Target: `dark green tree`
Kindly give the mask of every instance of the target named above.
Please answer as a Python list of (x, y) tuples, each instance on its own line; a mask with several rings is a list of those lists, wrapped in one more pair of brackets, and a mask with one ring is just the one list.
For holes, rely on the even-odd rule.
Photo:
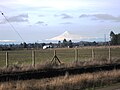
[(64, 39), (63, 42), (62, 46), (65, 47), (69, 46), (68, 45), (68, 43), (66, 39)]
[(70, 40), (68, 41), (68, 45), (71, 49), (73, 46), (72, 40)]
[(116, 35), (112, 30), (110, 33), (110, 40), (111, 38), (110, 44), (113, 45), (118, 45), (118, 35)]
[(112, 30), (110, 33), (110, 38), (112, 38), (115, 34)]
[(120, 33), (118, 34), (117, 35), (117, 44), (120, 45)]
[(23, 44), (23, 48), (27, 48), (27, 45), (25, 41)]
[(41, 43), (42, 47), (47, 44), (43, 43), (42, 44)]

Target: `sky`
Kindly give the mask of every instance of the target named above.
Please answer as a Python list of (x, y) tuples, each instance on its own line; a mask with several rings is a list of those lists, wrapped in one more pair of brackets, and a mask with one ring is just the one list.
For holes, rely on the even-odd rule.
[[(116, 33), (120, 33), (120, 4), (119, 6), (120, 0), (0, 0), (0, 12), (4, 13), (4, 17), (1, 13), (0, 16), (0, 42), (12, 42), (10, 43), (19, 42), (53, 42), (51, 41), (46, 41), (49, 39), (57, 36), (67, 31), (72, 34), (81, 36), (82, 37), (87, 37), (87, 39), (81, 39), (77, 41), (104, 41), (106, 36), (106, 40), (109, 40), (109, 37), (110, 31), (114, 31)], [(5, 18), (6, 16), (7, 20)], [(21, 35), (22, 39), (20, 37)], [(12, 25), (13, 27), (10, 26)]]

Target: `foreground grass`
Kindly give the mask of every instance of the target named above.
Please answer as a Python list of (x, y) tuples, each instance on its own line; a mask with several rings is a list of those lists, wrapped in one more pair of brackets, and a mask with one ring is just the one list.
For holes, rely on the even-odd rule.
[(0, 84), (0, 90), (83, 90), (87, 88), (87, 89), (92, 88), (94, 88), (102, 86), (111, 85), (111, 84), (120, 82), (120, 70), (114, 70), (110, 71), (105, 71), (104, 73), (104, 71), (93, 73), (89, 73), (78, 75), (71, 75), (71, 76), (67, 73), (66, 72), (65, 76), (58, 77), (54, 78), (50, 78), (37, 80), (33, 80), (19, 81), (12, 81), (1, 83)]
[(109, 86), (101, 87), (95, 90), (120, 90), (120, 83), (116, 83), (118, 84), (113, 84)]

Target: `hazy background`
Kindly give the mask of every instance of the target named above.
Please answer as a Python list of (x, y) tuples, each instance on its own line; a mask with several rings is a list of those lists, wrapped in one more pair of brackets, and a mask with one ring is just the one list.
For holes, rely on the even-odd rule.
[[(46, 39), (52, 38), (63, 33), (67, 31), (73, 34), (79, 35), (84, 37), (88, 37), (90, 41), (104, 41), (104, 37), (106, 34), (106, 39), (109, 40), (109, 35), (110, 31), (114, 31), (115, 33), (119, 33), (120, 31), (120, 0), (0, 0), (0, 11), (3, 12), (9, 21), (19, 33), (26, 42), (47, 42)], [(12, 41), (13, 42), (23, 42), (20, 38), (10, 26), (1, 13), (0, 16), (0, 41), (3, 42), (6, 40), (6, 42)], [(77, 41), (84, 40), (88, 40), (88, 39), (81, 39)]]

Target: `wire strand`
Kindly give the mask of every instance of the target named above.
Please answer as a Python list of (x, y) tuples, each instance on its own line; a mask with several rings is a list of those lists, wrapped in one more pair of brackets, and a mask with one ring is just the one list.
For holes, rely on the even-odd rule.
[(0, 11), (1, 13), (9, 24), (12, 28), (14, 31), (15, 32), (16, 32), (22, 41), (25, 42), (21, 35), (19, 33), (9, 21), (6, 17), (2, 11)]

